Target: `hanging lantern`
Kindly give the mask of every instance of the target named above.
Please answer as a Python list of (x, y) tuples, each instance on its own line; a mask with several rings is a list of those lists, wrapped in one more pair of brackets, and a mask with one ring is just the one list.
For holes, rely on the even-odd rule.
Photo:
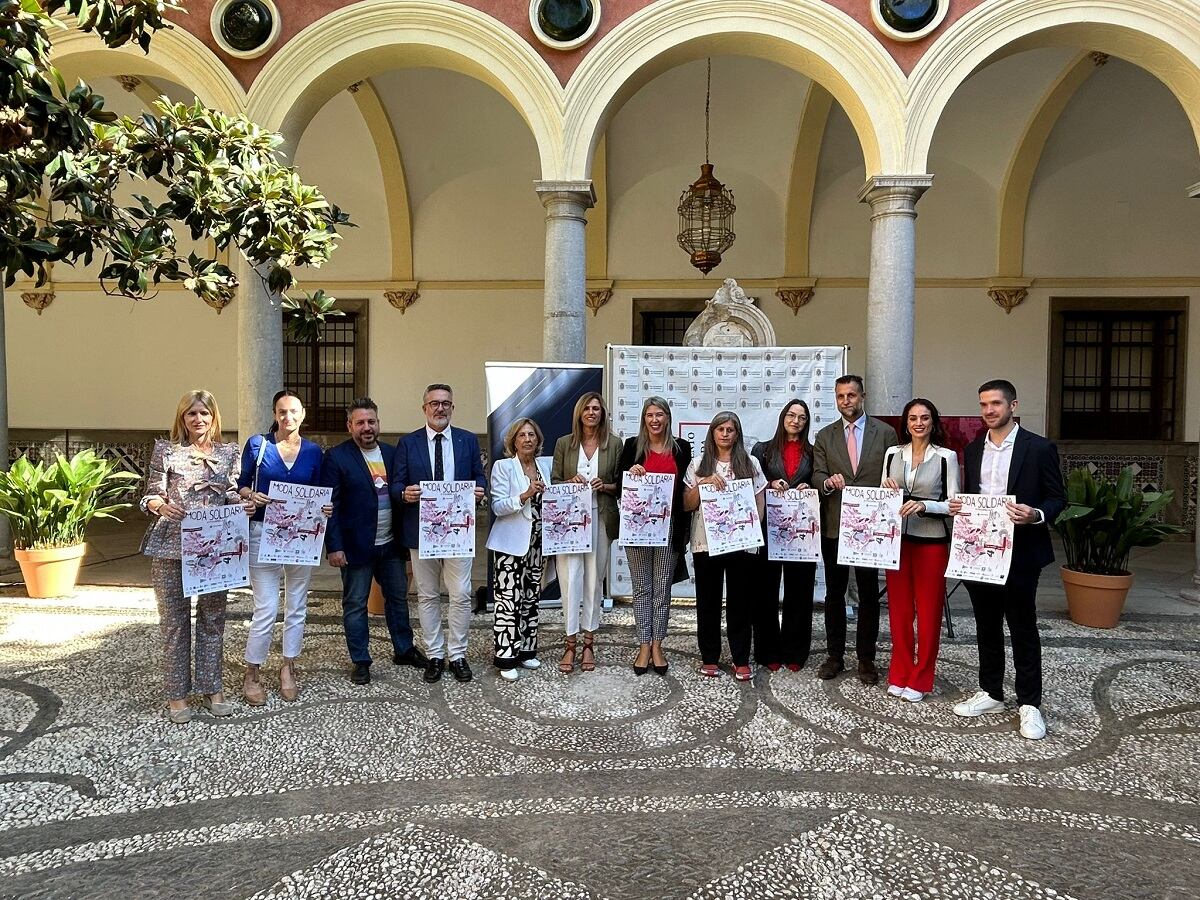
[(709, 111), (711, 91), (711, 59), (707, 63), (705, 117), (705, 163), (701, 165), (701, 176), (683, 191), (678, 205), (679, 223), (678, 244), (690, 257), (691, 264), (705, 274), (720, 264), (723, 255), (734, 243), (733, 218), (735, 207), (733, 193), (713, 175), (713, 166), (709, 160)]

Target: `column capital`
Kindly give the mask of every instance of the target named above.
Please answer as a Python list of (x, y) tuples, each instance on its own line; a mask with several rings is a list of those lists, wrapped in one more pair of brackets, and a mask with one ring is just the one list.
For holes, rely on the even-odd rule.
[(861, 202), (869, 203), (878, 212), (890, 212), (903, 214), (914, 210), (916, 202), (932, 184), (933, 175), (876, 175), (868, 178), (856, 197)]
[(544, 206), (553, 201), (568, 201), (580, 204), (585, 209), (593, 207), (596, 201), (596, 196), (592, 180), (577, 180), (573, 181), (555, 180), (534, 180), (534, 187)]

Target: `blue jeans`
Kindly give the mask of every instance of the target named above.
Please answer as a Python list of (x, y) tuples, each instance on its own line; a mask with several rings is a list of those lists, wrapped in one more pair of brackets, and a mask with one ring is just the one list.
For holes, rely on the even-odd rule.
[(370, 664), (368, 606), (372, 577), (379, 583), (385, 600), (385, 617), (395, 653), (405, 654), (413, 647), (413, 632), (410, 624), (407, 600), (408, 584), (404, 560), (400, 555), (395, 541), (374, 549), (371, 563), (344, 566), (341, 570), (343, 589), (343, 620), (348, 650), (352, 662)]

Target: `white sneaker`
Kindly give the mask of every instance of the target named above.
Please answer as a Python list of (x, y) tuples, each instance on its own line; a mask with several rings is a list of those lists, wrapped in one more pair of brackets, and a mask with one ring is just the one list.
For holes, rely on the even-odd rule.
[(1019, 734), (1024, 738), (1032, 740), (1039, 740), (1044, 738), (1046, 733), (1045, 723), (1038, 707), (1030, 705), (1019, 706), (1020, 722)]
[(900, 695), (903, 700), (914, 703), (922, 701), (925, 696), (925, 693), (905, 687)]
[(509, 682), (516, 682), (519, 678), (519, 671), (515, 668), (510, 669), (503, 669), (499, 670), (500, 677)]
[(1005, 708), (1004, 703), (991, 697), (986, 691), (980, 690), (970, 698), (955, 705), (952, 711), (957, 715), (963, 717), (976, 717), (987, 714), (1003, 712)]
[(520, 661), (520, 667), (531, 670), (539, 668), (542, 665), (539, 659), (535, 658), (531, 658)]
[(887, 690), (887, 695), (894, 697), (901, 697), (906, 689), (889, 683)]

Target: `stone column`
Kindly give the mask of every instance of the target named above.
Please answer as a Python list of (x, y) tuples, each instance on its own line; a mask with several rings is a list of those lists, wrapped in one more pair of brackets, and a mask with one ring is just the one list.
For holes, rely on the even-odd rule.
[[(1193, 535), (1195, 555), (1195, 562), (1191, 587), (1185, 588), (1181, 591), (1181, 596), (1187, 600), (1200, 603), (1200, 479), (1198, 479), (1196, 490), (1197, 511), (1195, 525), (1195, 531)], [(1195, 199), (1200, 198), (1200, 181), (1187, 188), (1188, 197)], [(1192, 323), (1191, 328), (1198, 327)], [(1197, 465), (1200, 467), (1200, 460)]]
[(881, 176), (870, 177), (859, 193), (858, 199), (871, 205), (871, 254), (868, 293), (867, 326), (867, 350), (864, 376), (868, 413), (898, 415), (912, 395), (915, 292), (915, 204), (932, 182), (931, 175)]
[(586, 361), (585, 325), (586, 295), (586, 245), (585, 240), (586, 210), (595, 204), (593, 183), (586, 181), (535, 181), (535, 188), (546, 210), (543, 355), (544, 361), (578, 363)]
[(243, 446), (250, 435), (263, 432), (269, 427), (272, 419), (271, 398), (283, 385), (283, 341), (282, 312), (278, 295), (271, 294), (260, 274), (238, 254), (237, 274), (239, 285), (236, 303), (238, 326), (238, 439)]

